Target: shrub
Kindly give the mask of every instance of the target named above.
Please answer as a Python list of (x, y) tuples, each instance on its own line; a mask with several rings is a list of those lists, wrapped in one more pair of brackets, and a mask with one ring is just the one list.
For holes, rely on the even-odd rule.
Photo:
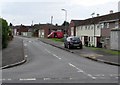
[(2, 34), (2, 48), (6, 48), (8, 44), (8, 35), (9, 29), (8, 24), (6, 20), (0, 18), (0, 26), (1, 28), (0, 29), (2, 29), (2, 32), (0, 34)]

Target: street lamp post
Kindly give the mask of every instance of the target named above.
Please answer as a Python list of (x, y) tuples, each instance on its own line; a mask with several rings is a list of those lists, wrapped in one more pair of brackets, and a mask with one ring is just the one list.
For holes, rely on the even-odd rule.
[(94, 42), (94, 47), (95, 45), (95, 28), (94, 19), (93, 15), (94, 17), (95, 13), (93, 13), (91, 14), (92, 18), (93, 30)]
[(65, 21), (67, 21), (67, 10), (66, 9), (62, 9), (60, 10), (65, 11)]
[(67, 19), (67, 10), (65, 9), (60, 9), (65, 12), (65, 22), (64, 20), (65, 26), (65, 36), (67, 36), (67, 29), (66, 25)]

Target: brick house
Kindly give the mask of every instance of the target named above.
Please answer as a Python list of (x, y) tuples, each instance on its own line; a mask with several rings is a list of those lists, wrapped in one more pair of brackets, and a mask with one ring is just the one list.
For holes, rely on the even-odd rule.
[(69, 31), (70, 31), (69, 35), (74, 36), (76, 36), (76, 27), (79, 26), (79, 25), (82, 20), (71, 20), (70, 25), (70, 27)]
[(104, 46), (106, 42), (106, 47), (109, 48), (110, 48), (110, 35), (111, 29), (116, 28), (117, 28), (118, 24), (118, 14), (120, 14), (120, 12), (115, 12), (117, 13), (109, 12), (111, 13), (106, 15), (100, 16), (98, 16), (91, 18), (83, 20), (71, 20), (70, 26), (71, 34), (72, 35), (80, 37), (80, 38), (85, 46), (87, 43), (88, 45), (98, 47), (104, 47)]
[(32, 26), (27, 26), (20, 24), (22, 25), (14, 26), (13, 27), (13, 31), (14, 29), (13, 34), (15, 35), (28, 36), (28, 35), (32, 36)]
[(60, 31), (64, 32), (65, 27), (63, 26), (57, 26), (50, 24), (36, 24), (34, 25), (35, 35), (37, 37), (42, 37), (47, 38), (49, 34), (53, 31)]
[(103, 47), (110, 49), (110, 42), (111, 38), (110, 40), (111, 30), (114, 29), (118, 29), (119, 25), (119, 21), (118, 16), (120, 13), (120, 12), (116, 12), (118, 13), (111, 13), (102, 17), (100, 22), (99, 23), (101, 26), (101, 41), (103, 45)]

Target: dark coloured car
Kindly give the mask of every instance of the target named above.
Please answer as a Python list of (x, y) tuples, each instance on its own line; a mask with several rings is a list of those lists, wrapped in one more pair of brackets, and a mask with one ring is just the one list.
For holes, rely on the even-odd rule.
[(71, 37), (67, 37), (64, 41), (64, 47), (67, 48), (72, 49), (70, 48), (79, 47), (80, 49), (84, 48), (82, 46), (82, 42), (79, 37), (73, 36), (69, 36)]

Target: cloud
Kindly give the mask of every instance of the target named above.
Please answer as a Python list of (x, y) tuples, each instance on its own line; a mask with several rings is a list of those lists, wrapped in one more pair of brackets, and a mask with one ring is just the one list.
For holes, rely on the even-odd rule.
[(102, 0), (104, 1), (98, 0), (70, 0), (71, 5), (75, 5), (76, 4), (77, 5), (90, 6), (98, 5), (103, 4), (110, 2), (118, 2), (118, 0), (113, 0), (115, 1), (111, 0)]
[[(14, 0), (4, 0), (4, 4), (2, 4), (2, 16), (8, 20), (9, 22), (13, 22), (13, 24), (31, 24), (32, 19), (34, 22), (35, 23), (49, 23), (50, 21), (50, 17), (53, 16), (53, 22), (54, 24), (59, 23), (57, 24), (62, 24), (65, 19), (65, 15), (64, 11), (61, 11), (62, 8), (66, 9), (68, 14), (67, 19), (69, 22), (72, 19), (85, 19), (91, 17), (90, 14), (94, 12), (97, 14), (98, 12), (101, 16), (102, 15), (109, 13), (110, 10), (114, 10), (114, 12), (116, 12), (118, 8), (117, 6), (118, 2), (118, 0), (113, 0), (115, 1), (109, 0), (101, 1), (101, 2), (97, 0), (29, 0), (20, 0), (22, 1)], [(92, 3), (90, 2), (92, 1)]]

